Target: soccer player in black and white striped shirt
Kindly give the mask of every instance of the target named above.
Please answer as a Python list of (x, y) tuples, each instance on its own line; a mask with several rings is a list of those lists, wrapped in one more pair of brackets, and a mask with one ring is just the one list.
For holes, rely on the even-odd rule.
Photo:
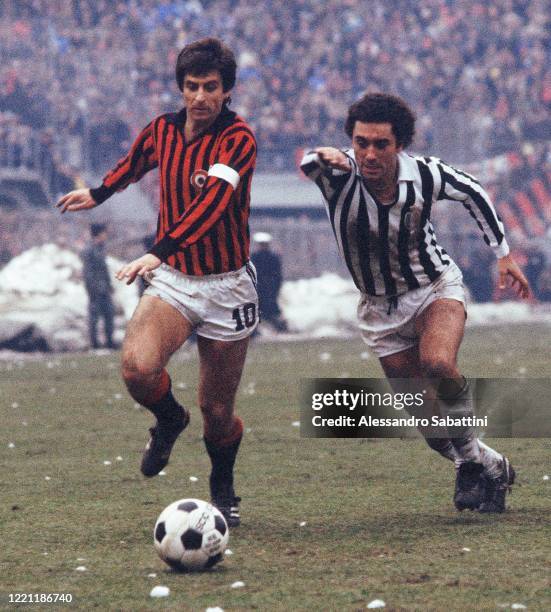
[[(478, 225), (485, 241), (496, 253), (500, 288), (504, 288), (508, 278), (521, 297), (528, 298), (530, 291), (527, 280), (509, 253), (502, 223), (487, 194), (475, 178), (433, 157), (414, 157), (404, 152), (415, 135), (415, 116), (404, 101), (388, 94), (375, 93), (366, 95), (350, 107), (345, 128), (353, 147), (346, 150), (322, 146), (305, 155), (301, 165), (303, 172), (316, 183), (323, 195), (340, 252), (361, 294), (358, 315), (363, 338), (379, 359), (387, 377), (397, 386), (397, 379), (430, 379), (434, 381), (442, 411), (456, 417), (473, 416), (472, 396), (468, 384), (457, 368), (457, 355), (464, 331), (466, 308), (461, 271), (438, 242), (430, 219), (432, 205), (439, 200), (453, 200), (463, 204)], [(504, 512), (505, 494), (514, 480), (514, 471), (507, 459), (478, 440), (472, 427), (450, 431), (448, 438), (433, 438), (425, 431), (429, 446), (457, 464), (457, 476), (454, 502), (458, 509), (478, 509), (483, 512)]]

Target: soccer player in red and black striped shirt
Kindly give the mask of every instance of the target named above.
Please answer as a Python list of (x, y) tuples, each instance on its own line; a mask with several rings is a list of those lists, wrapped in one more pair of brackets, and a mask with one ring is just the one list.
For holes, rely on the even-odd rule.
[(239, 523), (238, 502), (233, 486), (233, 468), (243, 431), (243, 421), (234, 414), (234, 402), (245, 359), (249, 337), (256, 327), (258, 306), (254, 270), (249, 261), (249, 231), (248, 224), (251, 182), (256, 158), (256, 139), (247, 124), (227, 107), (235, 80), (236, 64), (233, 53), (218, 39), (206, 38), (186, 46), (179, 55), (176, 68), (176, 79), (183, 96), (184, 107), (180, 112), (158, 116), (142, 130), (128, 154), (106, 175), (98, 188), (76, 190), (64, 196), (57, 205), (64, 212), (93, 208), (157, 167), (160, 175), (160, 206), (155, 244), (147, 254), (122, 267), (116, 277), (131, 284), (139, 274), (150, 282), (128, 326), (122, 352), (122, 374), (131, 396), (153, 412), (157, 419), (142, 461), (142, 472), (147, 476), (157, 475), (167, 463), (174, 442), (189, 422), (189, 413), (172, 396), (170, 377), (165, 368), (171, 356), (187, 339), (193, 330), (197, 331), (200, 366), (199, 403), (203, 415), (205, 444), (212, 463), (210, 482), (213, 502), (222, 510), (231, 526)]

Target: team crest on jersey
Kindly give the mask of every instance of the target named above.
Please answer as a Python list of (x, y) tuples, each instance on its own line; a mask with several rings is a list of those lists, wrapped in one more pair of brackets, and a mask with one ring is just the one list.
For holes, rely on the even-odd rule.
[(190, 181), (192, 187), (199, 191), (202, 190), (206, 182), (208, 176), (208, 172), (203, 169), (199, 169), (194, 172), (191, 176)]
[(421, 215), (420, 211), (416, 210), (417, 209), (413, 209), (406, 212), (404, 216), (404, 225), (406, 229), (410, 232), (414, 231), (418, 226), (420, 219), (420, 215)]

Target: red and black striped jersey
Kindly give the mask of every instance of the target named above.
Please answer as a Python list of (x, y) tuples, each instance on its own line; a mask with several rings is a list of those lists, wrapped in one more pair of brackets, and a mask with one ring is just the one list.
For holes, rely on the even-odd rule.
[(185, 274), (196, 275), (217, 274), (239, 269), (249, 260), (249, 229), (248, 225), (251, 183), (256, 159), (256, 143), (253, 133), (244, 120), (224, 107), (217, 119), (205, 133), (190, 142), (185, 142), (184, 131), (186, 110), (159, 116), (146, 126), (138, 136), (127, 156), (122, 159), (106, 174), (100, 187), (91, 191), (92, 197), (100, 204), (114, 193), (141, 179), (149, 171), (157, 167), (160, 174), (160, 206), (155, 245), (148, 251)]

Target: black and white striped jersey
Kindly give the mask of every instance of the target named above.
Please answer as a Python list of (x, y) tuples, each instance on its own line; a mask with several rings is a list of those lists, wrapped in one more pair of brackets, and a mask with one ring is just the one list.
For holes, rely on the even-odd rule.
[(415, 157), (403, 152), (398, 154), (399, 163), (397, 200), (391, 205), (383, 205), (370, 193), (356, 163), (353, 150), (344, 150), (351, 163), (351, 170), (347, 172), (330, 168), (321, 161), (315, 152), (306, 153), (301, 163), (301, 169), (320, 188), (340, 251), (356, 285), (362, 292), (372, 295), (395, 296), (429, 284), (439, 277), (451, 262), (451, 258), (438, 243), (430, 220), (432, 205), (439, 200), (454, 200), (463, 204), (482, 231), (485, 242), (494, 249), (497, 257), (505, 256), (510, 251), (504, 236), (503, 224), (496, 212), (488, 195), (475, 178), (433, 157)]

